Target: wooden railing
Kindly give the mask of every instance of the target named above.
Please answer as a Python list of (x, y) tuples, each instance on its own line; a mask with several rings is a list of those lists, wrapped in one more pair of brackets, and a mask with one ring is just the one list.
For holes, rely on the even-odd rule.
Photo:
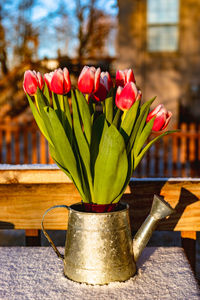
[[(166, 136), (154, 145), (148, 152), (134, 173), (134, 177), (200, 177), (200, 124), (188, 124), (183, 123), (180, 127), (180, 131), (168, 136)], [(45, 164), (49, 164), (53, 163), (48, 150), (48, 144), (45, 139), (40, 133), (35, 123), (30, 124), (25, 126), (15, 125), (9, 123), (0, 125), (0, 164), (33, 164), (38, 163)]]
[(50, 164), (54, 163), (49, 153), (48, 144), (44, 137), (40, 132), (35, 122), (34, 122), (25, 126), (16, 124), (0, 124), (0, 164), (35, 164), (39, 163), (44, 164)]

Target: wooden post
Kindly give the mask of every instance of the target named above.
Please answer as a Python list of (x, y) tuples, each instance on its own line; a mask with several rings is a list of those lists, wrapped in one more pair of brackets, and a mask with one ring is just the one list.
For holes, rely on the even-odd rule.
[(191, 123), (189, 127), (189, 154), (190, 170), (190, 175), (191, 177), (195, 177), (195, 172), (196, 174), (195, 169), (196, 169), (195, 166), (195, 157), (196, 159), (195, 151), (196, 147), (195, 146), (195, 124), (193, 123)]
[(154, 176), (157, 177), (159, 177), (159, 167), (160, 159), (159, 154), (160, 146), (159, 148), (160, 143), (156, 142), (158, 143), (155, 143), (155, 172)]
[(20, 137), (19, 133), (20, 133), (18, 129), (16, 132), (15, 130), (14, 137), (15, 138), (14, 141), (15, 146), (14, 144), (15, 154), (15, 164), (20, 164), (20, 140), (19, 136)]
[[(150, 153), (151, 149), (149, 149), (146, 154), (146, 177), (150, 176), (149, 175), (150, 169), (150, 161), (151, 157), (150, 159)], [(149, 140), (148, 141), (149, 143)]]
[(29, 163), (28, 158), (28, 132), (26, 128), (24, 128), (23, 131), (23, 140), (24, 150), (23, 148), (24, 152), (24, 164), (28, 164)]
[(26, 246), (41, 246), (41, 234), (40, 230), (30, 229), (26, 230), (25, 229), (25, 234), (26, 238), (25, 242)]
[(168, 173), (168, 147), (169, 149), (168, 144), (169, 140), (167, 136), (165, 136), (163, 140), (164, 146), (164, 158), (163, 156), (164, 162), (164, 175), (166, 178), (169, 174)]
[(37, 159), (37, 131), (34, 129), (33, 128), (31, 132), (32, 136), (32, 164), (36, 164), (38, 162)]
[(11, 129), (8, 124), (7, 129), (5, 132), (6, 148), (6, 163), (11, 164), (12, 157), (11, 156)]
[(3, 163), (2, 160), (2, 152), (3, 138), (3, 133), (1, 129), (0, 130), (0, 163), (2, 164)]
[[(200, 174), (200, 134), (198, 136), (198, 149), (197, 160), (198, 158), (197, 171), (198, 172), (197, 175), (199, 178)], [(198, 126), (198, 133), (200, 133), (200, 124)]]
[(48, 145), (48, 154), (49, 158), (48, 156), (49, 160), (49, 164), (54, 164), (55, 163), (52, 158), (50, 154), (49, 147)]
[(40, 163), (43, 164), (47, 164), (46, 153), (46, 141), (43, 135), (44, 134), (40, 134)]
[(174, 134), (172, 136), (172, 174), (175, 178), (177, 176), (178, 160), (178, 141), (177, 136), (178, 135)]
[(181, 126), (181, 133), (182, 133), (181, 137), (180, 152), (181, 171), (181, 175), (182, 177), (186, 177), (186, 171), (185, 166), (187, 154), (187, 142), (186, 135), (187, 129), (187, 125), (186, 123), (182, 123)]

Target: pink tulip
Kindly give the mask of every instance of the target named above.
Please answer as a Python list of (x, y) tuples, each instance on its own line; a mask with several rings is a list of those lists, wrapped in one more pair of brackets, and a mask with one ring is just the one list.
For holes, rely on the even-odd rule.
[(78, 89), (84, 94), (89, 94), (94, 93), (98, 90), (100, 82), (100, 75), (101, 71), (100, 68), (96, 69), (95, 67), (91, 67), (85, 66), (82, 70), (80, 75), (78, 79)]
[(71, 83), (68, 69), (66, 68), (63, 69), (63, 70), (59, 68), (60, 69), (56, 69), (55, 71), (48, 74), (45, 74), (45, 80), (47, 84), (47, 87), (49, 84), (49, 90), (57, 94), (66, 94), (70, 91), (71, 87)]
[(149, 114), (146, 121), (149, 122), (154, 116), (155, 118), (152, 130), (155, 131), (159, 131), (164, 130), (167, 126), (172, 116), (172, 114), (171, 112), (166, 110), (163, 104), (159, 104), (153, 111), (152, 110)]
[(127, 83), (131, 82), (136, 83), (135, 78), (133, 72), (133, 70), (131, 69), (127, 69), (123, 71), (122, 70), (118, 70), (116, 74), (116, 85), (117, 87), (120, 86), (124, 87)]
[(44, 79), (46, 83), (49, 90), (51, 91), (51, 82), (54, 72), (52, 72), (44, 74)]
[(110, 75), (108, 72), (101, 72), (100, 77), (100, 81), (99, 86), (96, 92), (90, 96), (93, 96), (94, 99), (99, 102), (100, 101), (102, 101), (106, 99), (108, 93), (112, 87), (113, 85)]
[(140, 99), (142, 95), (141, 93), (142, 92), (138, 90), (136, 86), (133, 82), (128, 82), (124, 87), (124, 88), (120, 86), (117, 89), (115, 101), (117, 107), (122, 110), (124, 111), (129, 110), (136, 100)]
[(44, 86), (44, 81), (41, 74), (38, 72), (27, 70), (24, 74), (24, 79), (23, 86), (25, 93), (26, 93), (32, 96), (36, 94), (37, 90), (37, 87), (39, 87), (42, 91)]

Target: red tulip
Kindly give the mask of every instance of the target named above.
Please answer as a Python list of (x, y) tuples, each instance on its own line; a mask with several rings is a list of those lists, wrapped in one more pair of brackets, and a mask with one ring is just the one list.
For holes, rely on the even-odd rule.
[(127, 69), (123, 71), (119, 70), (118, 70), (116, 74), (116, 85), (117, 87), (120, 86), (124, 87), (127, 83), (131, 82), (136, 83), (135, 78), (133, 72), (133, 70), (131, 69)]
[(71, 87), (71, 83), (68, 69), (66, 68), (63, 69), (63, 70), (59, 68), (52, 73), (46, 74), (45, 75), (46, 80), (45, 81), (49, 83), (50, 89), (53, 92), (57, 94), (66, 94), (70, 91)]
[(110, 75), (108, 72), (101, 72), (100, 77), (100, 81), (99, 86), (96, 92), (90, 96), (93, 96), (96, 101), (102, 101), (106, 99), (108, 93), (112, 87), (113, 85)]
[(89, 94), (94, 93), (98, 90), (100, 82), (100, 75), (101, 71), (100, 68), (96, 69), (95, 67), (91, 67), (85, 66), (82, 70), (80, 75), (78, 79), (78, 89), (84, 94)]
[(141, 91), (138, 90), (136, 86), (133, 82), (128, 82), (124, 87), (124, 88), (120, 86), (117, 89), (115, 102), (117, 107), (122, 110), (124, 111), (130, 109), (132, 105), (133, 105), (135, 101), (141, 98)]
[(37, 87), (39, 87), (42, 91), (44, 86), (44, 81), (41, 74), (38, 72), (27, 70), (24, 74), (24, 79), (23, 86), (25, 93), (26, 93), (32, 96), (36, 94), (37, 90)]
[(155, 118), (152, 130), (155, 131), (159, 131), (164, 130), (167, 126), (172, 116), (172, 114), (171, 112), (166, 110), (164, 106), (165, 105), (160, 104), (152, 111), (149, 114), (146, 121), (149, 122), (154, 116)]

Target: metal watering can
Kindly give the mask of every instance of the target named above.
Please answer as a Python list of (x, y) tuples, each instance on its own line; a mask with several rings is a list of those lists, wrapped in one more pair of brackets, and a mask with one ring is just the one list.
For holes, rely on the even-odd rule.
[[(90, 284), (107, 284), (114, 281), (124, 281), (128, 279), (136, 273), (136, 263), (142, 251), (145, 247), (159, 221), (174, 212), (170, 205), (158, 196), (154, 195), (154, 199), (150, 213), (132, 240), (129, 219), (129, 208), (128, 204), (120, 203), (116, 211), (103, 213), (93, 213), (81, 211), (81, 203), (74, 204), (70, 206), (60, 205), (52, 207), (45, 212), (42, 221), (42, 228), (43, 232), (59, 258), (63, 259), (64, 265), (64, 272), (65, 276), (74, 281), (78, 282), (82, 282)], [(60, 253), (45, 230), (43, 223), (45, 215), (51, 210), (59, 207), (66, 207), (69, 211), (68, 226), (64, 256)]]

